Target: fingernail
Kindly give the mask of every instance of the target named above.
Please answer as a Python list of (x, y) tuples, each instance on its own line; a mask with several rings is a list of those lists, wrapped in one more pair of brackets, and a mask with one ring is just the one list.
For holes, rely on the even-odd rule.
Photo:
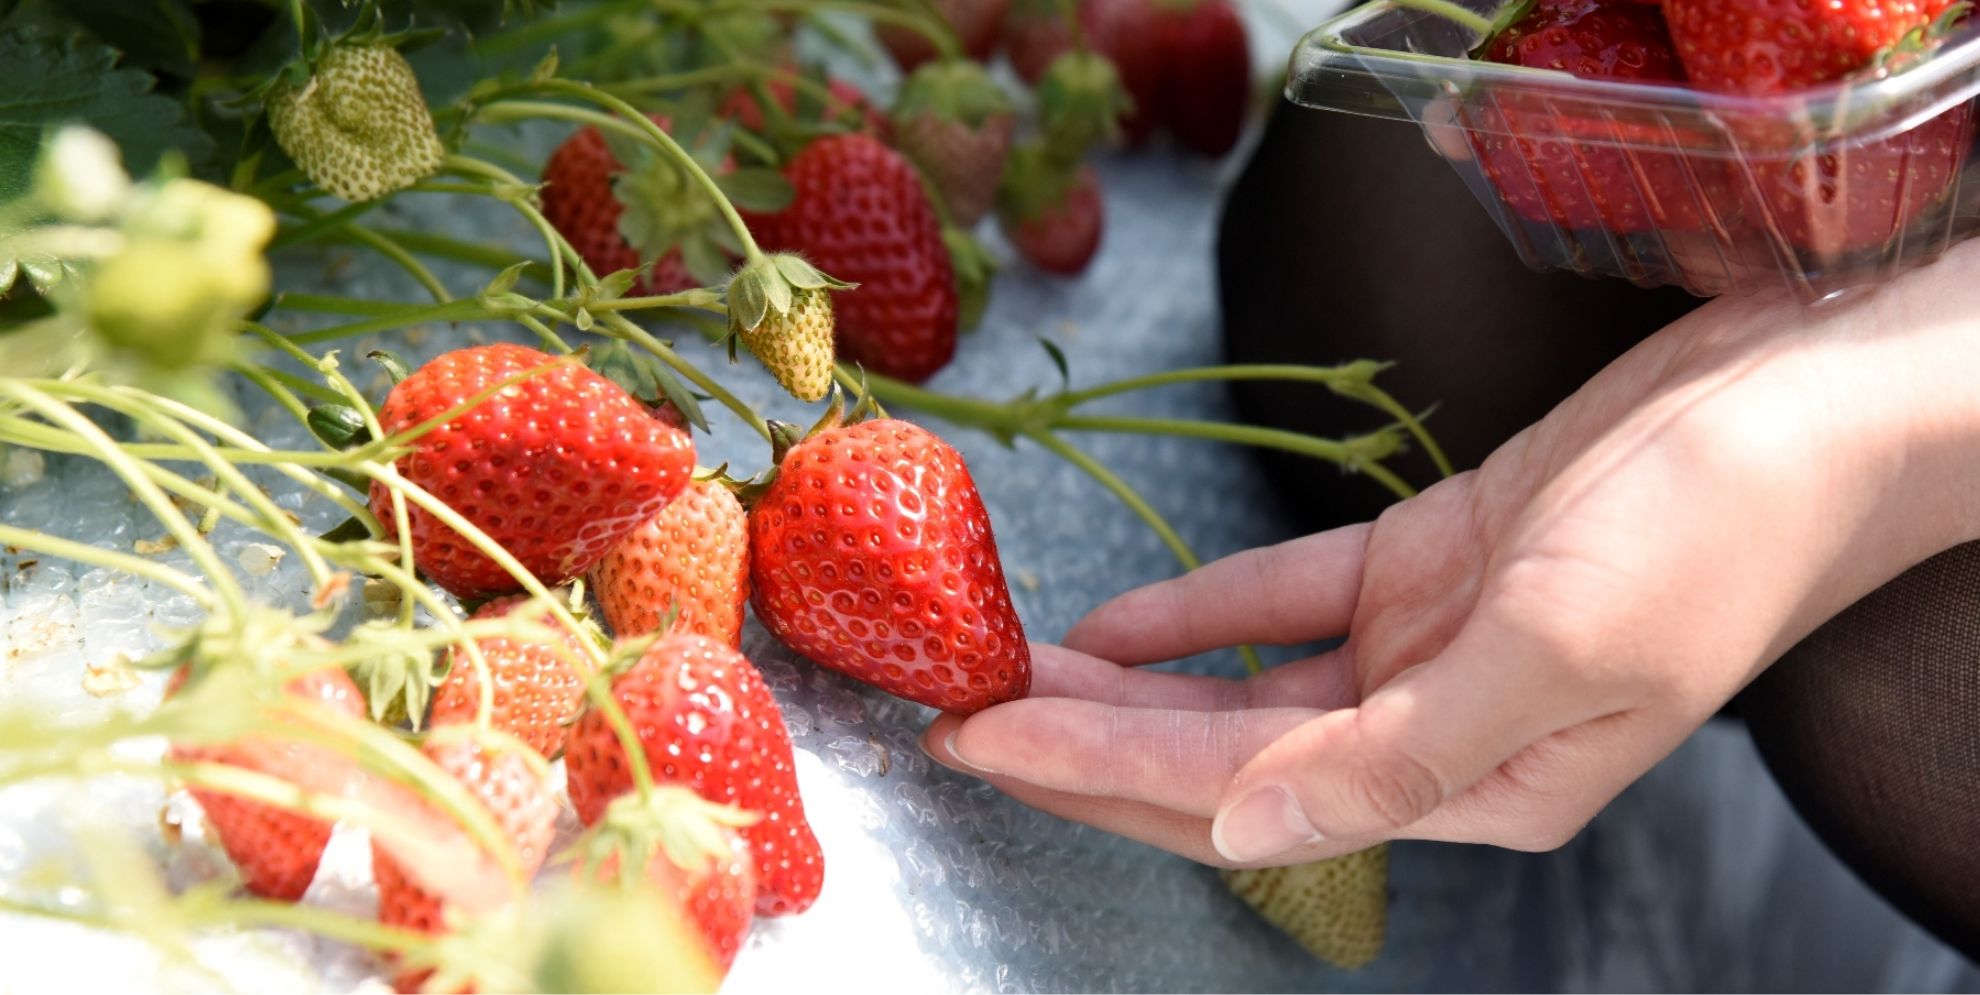
[(958, 729), (949, 733), (944, 740), (944, 748), (950, 759), (966, 771), (983, 774), (992, 774), (996, 771), (972, 762), (958, 749)]
[(1256, 790), (1220, 812), (1214, 821), (1211, 832), (1213, 845), (1225, 859), (1235, 862), (1248, 862), (1266, 859), (1301, 845), (1322, 840), (1295, 797), (1283, 788), (1267, 787)]

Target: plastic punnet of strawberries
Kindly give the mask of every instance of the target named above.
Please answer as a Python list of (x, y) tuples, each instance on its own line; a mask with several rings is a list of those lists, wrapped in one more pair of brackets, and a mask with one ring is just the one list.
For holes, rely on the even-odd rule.
[(1546, 263), (1680, 283), (1705, 293), (1763, 285), (1754, 270), (1780, 268), (1794, 281), (1820, 282), (1861, 261), (1943, 246), (1946, 208), (1972, 144), (1973, 118), (1970, 100), (1918, 121), (1898, 114), (1885, 124), (1841, 132), (1812, 130), (1797, 100), (1823, 87), (1878, 79), (1928, 58), (1969, 7), (1951, 0), (1844, 0), (1817, 4), (1738, 0), (1520, 0), (1489, 20), (1440, 4), (1421, 4), (1423, 10), (1458, 17), (1483, 36), (1469, 58), (1488, 63), (1565, 73), (1597, 83), (1683, 88), (1736, 101), (1700, 105), (1640, 92), (1621, 97), (1536, 77), (1487, 86), (1453, 100), (1452, 121), (1464, 147), (1443, 150), (1464, 159), (1514, 219), (1553, 241), (1620, 258), (1596, 264), (1552, 256), (1554, 249), (1532, 248)]
[[(0, 514), (4, 554), (72, 561), (170, 590), (196, 611), (148, 656), (86, 679), (110, 695), (156, 673), (164, 703), (80, 725), (0, 705), (0, 787), (37, 778), (146, 773), (185, 787), (239, 876), (172, 893), (139, 852), (77, 836), (93, 873), (91, 904), (6, 886), (5, 910), (137, 931), (174, 951), (198, 929), (293, 927), (374, 949), (401, 990), (709, 990), (720, 983), (757, 917), (803, 914), (824, 892), (828, 862), (800, 796), (792, 736), (763, 676), (741, 649), (746, 617), (819, 666), (918, 704), (968, 714), (1029, 693), (1030, 655), (985, 505), (959, 451), (926, 426), (884, 412), (891, 404), (1063, 456), (1113, 490), (1190, 562), (1194, 555), (1132, 488), (1063, 440), (1081, 403), (1180, 383), (1260, 375), (1216, 366), (993, 402), (914, 387), (950, 363), (998, 268), (976, 233), (994, 217), (1010, 251), (1051, 276), (1080, 275), (1102, 249), (1103, 195), (1091, 153), (1168, 134), (1184, 155), (1223, 156), (1238, 140), (1254, 88), (1246, 28), (1229, 0), (968, 0), (862, 5), (901, 72), (898, 87), (869, 94), (794, 56), (801, 19), (694, 3), (601, 0), (553, 12), (527, 0), (302, 0), (285, 4), (184, 4), (169, 43), (149, 44), (103, 5), (0, 5), (0, 63), (21, 74), (8, 116), (49, 134), (1, 184), (0, 248), (0, 494), (47, 453), (102, 463), (165, 532), (130, 551), (16, 527)], [(1232, 875), (1231, 889), (1322, 958), (1359, 966), (1381, 947), (1387, 857), (1379, 848), (1338, 861)], [(1267, 371), (1381, 406), (1397, 423), (1350, 440), (1278, 439), (1404, 497), (1413, 489), (1381, 462), (1409, 436), (1437, 452), (1420, 422), (1373, 384), (1380, 363)], [(390, 200), (411, 192), (517, 217), (542, 239), (539, 257), (390, 226)], [(432, 302), (342, 298), (281, 285), (323, 242), (370, 254), (410, 275)], [(369, 830), (376, 910), (350, 916), (308, 898), (338, 822)], [(258, 563), (294, 554), (308, 580), (293, 610), (258, 603), (208, 537), (223, 525), (263, 537)], [(699, 364), (746, 352), (800, 404), (824, 404), (809, 427), (768, 420)], [(704, 404), (721, 404), (763, 444), (755, 467), (697, 465)], [(567, 136), (537, 169), (482, 130), (520, 122), (558, 123)], [(503, 326), (536, 344), (460, 342), (412, 367), (389, 350), (472, 325)], [(269, 487), (296, 501), (349, 519), (325, 532), (306, 530)], [(265, 414), (314, 444), (283, 450), (252, 430)], [(1193, 421), (1182, 435), (1251, 444), (1242, 428)], [(551, 852), (567, 804), (586, 829), (568, 852)], [(984, 64), (998, 57), (1035, 91), (1024, 100)], [(131, 740), (168, 744), (149, 766), (116, 751)], [(699, 353), (654, 331), (707, 333)], [(466, 77), (454, 98), (430, 107), (429, 93)]]

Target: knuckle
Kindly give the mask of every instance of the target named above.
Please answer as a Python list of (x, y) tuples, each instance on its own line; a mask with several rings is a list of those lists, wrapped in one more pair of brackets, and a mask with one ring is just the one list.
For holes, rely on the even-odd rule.
[(1373, 820), (1376, 830), (1397, 830), (1421, 820), (1440, 805), (1445, 795), (1441, 780), (1431, 767), (1404, 749), (1392, 743), (1381, 749), (1363, 752), (1345, 771), (1344, 786), (1347, 802)]

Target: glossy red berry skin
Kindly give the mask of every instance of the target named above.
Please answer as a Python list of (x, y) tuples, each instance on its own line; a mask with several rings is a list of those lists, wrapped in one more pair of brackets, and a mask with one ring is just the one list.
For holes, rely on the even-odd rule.
[[(656, 783), (685, 785), (706, 800), (760, 814), (760, 820), (743, 829), (757, 873), (756, 911), (761, 915), (800, 913), (815, 901), (823, 886), (824, 856), (805, 816), (797, 782), (791, 738), (774, 699), (754, 665), (728, 644), (699, 635), (680, 633), (661, 637), (637, 662), (614, 680), (611, 693), (636, 731)], [(615, 797), (633, 789), (622, 747), (605, 718), (594, 708), (586, 710), (572, 731), (565, 757), (569, 796), (582, 822), (594, 824)]]
[[(489, 637), (475, 640), (492, 679), (490, 724), (520, 739), (547, 759), (561, 754), (570, 722), (574, 720), (584, 700), (583, 682), (574, 666), (584, 651), (575, 636), (564, 633), (564, 647), (508, 637)], [(435, 692), (427, 724), (434, 728), (473, 722), (479, 710), (479, 676), (470, 655), (456, 648), (449, 650), (451, 668)], [(524, 595), (491, 600), (475, 612), (472, 619), (481, 620), (503, 617), (532, 600)], [(558, 629), (555, 620), (546, 612), (538, 621), (547, 628)]]
[(957, 344), (958, 294), (950, 257), (933, 204), (915, 167), (897, 151), (864, 134), (843, 134), (814, 140), (787, 165), (785, 172), (795, 191), (794, 199), (782, 213), (758, 218), (751, 226), (766, 250), (799, 252), (822, 271), (859, 286), (833, 293), (838, 357), (883, 375), (919, 383), (949, 363)]
[[(239, 872), (246, 892), (263, 898), (292, 902), (301, 898), (311, 884), (333, 829), (329, 821), (214, 790), (195, 787), (189, 791)], [(226, 743), (173, 744), (167, 755), (177, 761), (219, 764), (285, 780), (309, 790), (325, 789), (325, 770), (347, 770), (350, 776), (358, 775), (355, 766), (328, 749), (277, 738), (250, 737)], [(364, 717), (364, 696), (343, 670), (331, 668), (313, 672), (289, 682), (287, 694), (353, 719)], [(190, 672), (181, 667), (168, 682), (167, 695), (174, 693), (187, 681)]]
[(783, 643), (820, 664), (905, 698), (951, 712), (968, 713), (1027, 694), (1030, 680), (1030, 651), (1009, 594), (987, 512), (959, 453), (931, 433), (909, 422), (884, 419), (825, 430), (794, 445), (782, 460), (777, 477), (751, 510), (752, 593), (758, 617)]
[[(401, 473), (481, 529), (546, 584), (559, 584), (587, 570), (625, 533), (657, 513), (689, 482), (695, 460), (692, 441), (605, 377), (569, 361), (512, 384), (416, 440), (396, 465)], [(386, 433), (398, 433), (444, 413), (502, 381), (554, 362), (548, 354), (517, 345), (500, 344), (456, 350), (437, 357), (393, 388), (378, 416)], [(424, 509), (408, 505), (416, 564), (432, 580), (460, 598), (513, 594), (521, 586), (497, 563)], [(391, 539), (397, 535), (391, 497), (384, 485), (373, 483), (370, 504)]]
[[(541, 207), (545, 219), (570, 243), (594, 274), (601, 277), (643, 265), (638, 251), (620, 234), (619, 223), (624, 209), (614, 188), (614, 179), (623, 169), (597, 128), (588, 126), (577, 131), (554, 151), (544, 167)], [(630, 295), (660, 295), (690, 289), (701, 285), (688, 270), (678, 249), (671, 249), (659, 257), (630, 291)], [(667, 118), (656, 116), (652, 119), (664, 129), (670, 127)]]

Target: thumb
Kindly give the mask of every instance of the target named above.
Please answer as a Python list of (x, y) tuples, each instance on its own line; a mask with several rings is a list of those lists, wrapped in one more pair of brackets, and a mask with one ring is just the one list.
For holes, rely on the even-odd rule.
[(1580, 682), (1564, 678), (1534, 642), (1471, 626), (1438, 657), (1405, 671), (1355, 707), (1335, 710), (1305, 722), (1259, 752), (1241, 768), (1220, 797), (1211, 839), (1221, 857), (1238, 864), (1265, 862), (1296, 847), (1324, 840), (1370, 843), (1399, 836), (1531, 744), (1616, 707)]

